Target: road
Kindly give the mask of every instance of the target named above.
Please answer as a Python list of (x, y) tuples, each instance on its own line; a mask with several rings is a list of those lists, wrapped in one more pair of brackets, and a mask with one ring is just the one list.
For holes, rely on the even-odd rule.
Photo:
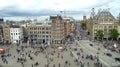
[[(116, 53), (117, 52), (112, 52), (109, 50), (105, 49), (101, 43), (97, 43), (96, 41), (94, 42), (89, 41), (89, 38), (87, 36), (87, 32), (84, 30), (81, 29), (83, 28), (79, 27), (81, 26), (76, 23), (75, 37), (75, 41), (79, 44), (80, 48), (82, 48), (83, 49), (85, 54), (92, 54), (94, 56), (98, 56), (101, 63), (106, 66), (109, 67), (113, 67), (114, 66), (119, 67), (120, 66), (120, 62), (116, 62), (114, 58), (119, 57), (120, 57), (120, 54)], [(112, 57), (107, 56), (105, 53), (111, 53), (112, 55)], [(91, 43), (95, 46), (91, 46), (88, 44), (91, 44)], [(97, 49), (100, 48), (100, 50)]]
[[(116, 57), (120, 57), (120, 55), (119, 54), (108, 51), (106, 51), (106, 49), (102, 47), (96, 45), (92, 47), (92, 46), (89, 45), (91, 42), (87, 40), (83, 40), (79, 41), (75, 41), (80, 45), (80, 47), (84, 49), (84, 51), (85, 51), (90, 54), (95, 55), (93, 56), (97, 55), (97, 51), (98, 52), (100, 53), (98, 54), (100, 62), (101, 62), (105, 65), (109, 67), (118, 66), (120, 66), (120, 62), (116, 62), (114, 58)], [(104, 55), (105, 52), (109, 52), (114, 56), (110, 57), (106, 55)], [(100, 50), (97, 49), (100, 48)]]

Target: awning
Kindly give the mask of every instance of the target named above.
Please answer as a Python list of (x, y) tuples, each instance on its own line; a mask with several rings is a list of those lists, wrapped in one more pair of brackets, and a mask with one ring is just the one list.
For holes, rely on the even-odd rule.
[(2, 54), (6, 51), (4, 49), (0, 49), (0, 54)]
[(58, 49), (63, 49), (63, 47), (58, 47)]

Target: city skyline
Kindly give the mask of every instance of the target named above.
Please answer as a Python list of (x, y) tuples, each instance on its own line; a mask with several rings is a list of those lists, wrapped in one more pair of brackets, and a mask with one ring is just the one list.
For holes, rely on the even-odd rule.
[(85, 1), (79, 0), (74, 1), (72, 0), (62, 0), (58, 1), (54, 0), (49, 1), (47, 0), (28, 0), (30, 1), (24, 0), (3, 0), (5, 1), (0, 1), (1, 2), (0, 7), (0, 16), (3, 17), (21, 16), (47, 16), (51, 15), (62, 14), (62, 15), (64, 14), (60, 12), (62, 11), (66, 11), (66, 15), (70, 16), (75, 15), (73, 16), (77, 15), (79, 19), (80, 18), (81, 19), (83, 15), (85, 15), (89, 17), (91, 8), (95, 8), (95, 12), (96, 11), (100, 8), (102, 9), (106, 9), (110, 8), (111, 13), (113, 13), (113, 15), (117, 16), (119, 12), (119, 8), (120, 10), (119, 5), (120, 1), (118, 0), (102, 0), (104, 1), (96, 0), (83, 0)]

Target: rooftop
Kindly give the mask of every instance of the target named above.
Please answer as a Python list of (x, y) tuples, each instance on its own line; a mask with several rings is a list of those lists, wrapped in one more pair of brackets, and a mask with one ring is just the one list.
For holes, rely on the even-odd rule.
[(110, 13), (108, 9), (102, 9), (104, 10), (99, 10), (96, 16), (94, 17), (97, 19), (103, 17), (111, 17), (115, 19), (113, 15)]

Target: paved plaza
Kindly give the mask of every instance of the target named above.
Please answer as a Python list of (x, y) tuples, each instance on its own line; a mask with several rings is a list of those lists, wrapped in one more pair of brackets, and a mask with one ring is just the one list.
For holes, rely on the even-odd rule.
[[(3, 58), (1, 53), (0, 63), (0, 67), (109, 67), (116, 66), (116, 67), (120, 65), (120, 63), (115, 61), (114, 58), (115, 57), (119, 57), (120, 55), (114, 52), (109, 52), (114, 56), (110, 57), (109, 57), (104, 54), (106, 51), (106, 49), (102, 46), (96, 46), (98, 45), (90, 46), (89, 43), (93, 43), (87, 40), (82, 40), (80, 41), (76, 41), (71, 44), (65, 43), (67, 44), (56, 44), (52, 45), (38, 44), (33, 44), (29, 46), (26, 47), (26, 44), (21, 45), (23, 46), (18, 46), (14, 44), (7, 46), (9, 45), (1, 45), (0, 48), (5, 49), (5, 55)], [(99, 57), (97, 53), (98, 51), (98, 47), (100, 47), (101, 50), (99, 50)], [(21, 59), (22, 57), (22, 61)], [(7, 55), (8, 54), (10, 55)]]
[[(40, 51), (40, 49), (36, 47), (37, 48), (26, 47), (28, 48), (23, 48), (23, 51), (20, 51), (20, 53), (17, 53), (16, 49), (19, 48), (15, 45), (7, 46), (3, 45), (5, 46), (1, 46), (1, 48), (6, 49), (10, 48), (6, 52), (7, 55), (8, 53), (12, 55), (8, 57), (5, 57), (8, 62), (7, 65), (5, 62), (4, 64), (1, 57), (0, 59), (0, 63), (1, 67), (35, 67), (33, 66), (38, 67), (47, 67), (46, 65), (49, 61), (49, 67), (60, 67), (58, 66), (62, 67), (66, 66), (67, 67), (67, 66), (70, 67), (79, 67), (79, 65), (78, 65), (74, 62), (75, 58), (75, 57), (70, 56), (70, 53), (69, 48), (65, 49), (67, 50), (61, 51), (55, 48), (48, 48), (50, 47), (46, 48), (43, 52), (38, 52), (36, 56), (35, 52)], [(24, 54), (24, 56), (26, 60), (22, 65), (21, 62), (17, 62), (17, 59), (22, 55), (20, 54)], [(50, 52), (51, 54), (48, 55), (49, 59), (47, 58), (46, 58), (48, 53)], [(29, 59), (31, 58), (28, 56), (29, 53), (32, 58), (33, 56), (33, 59)], [(37, 62), (38, 62), (38, 65), (37, 66), (33, 65)], [(67, 65), (66, 63), (67, 60)]]

